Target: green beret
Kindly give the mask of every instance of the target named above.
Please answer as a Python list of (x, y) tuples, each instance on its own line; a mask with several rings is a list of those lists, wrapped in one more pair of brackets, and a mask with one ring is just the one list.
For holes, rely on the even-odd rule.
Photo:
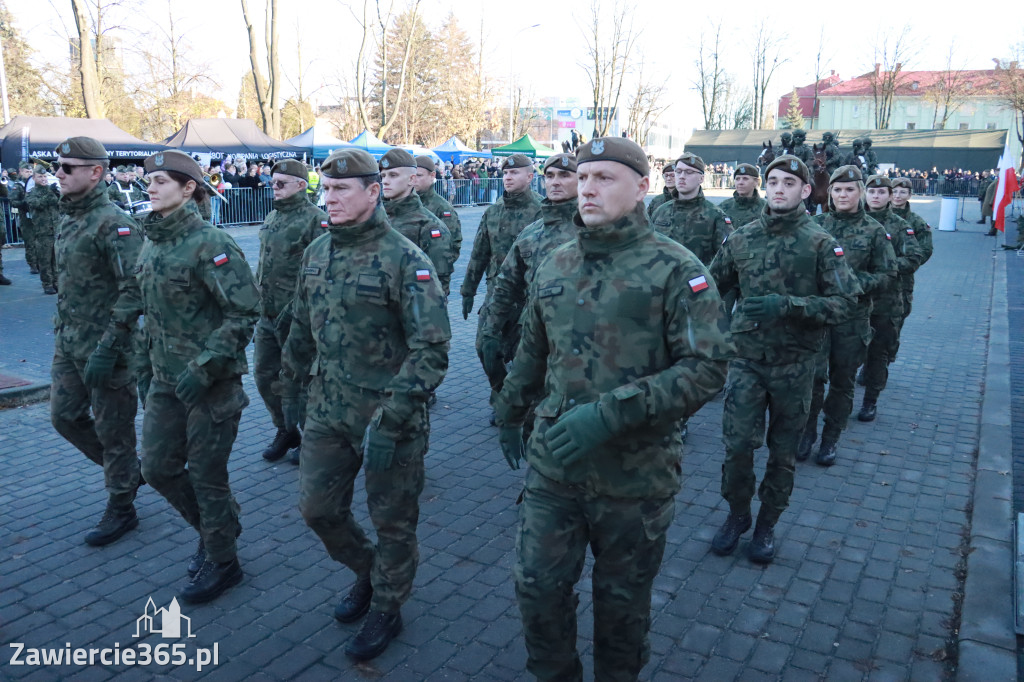
[(675, 163), (667, 163), (662, 169), (662, 174), (669, 173), (675, 173)]
[(33, 172), (37, 174), (46, 174), (50, 171), (49, 167), (45, 166), (42, 164), (35, 164), (33, 167)]
[(579, 147), (577, 151), (578, 165), (591, 161), (615, 161), (631, 168), (642, 176), (648, 176), (650, 172), (649, 162), (642, 148), (630, 139), (619, 137), (605, 137), (594, 139)]
[(338, 150), (329, 155), (321, 166), (320, 174), (330, 178), (339, 179), (356, 177), (375, 176), (379, 173), (378, 164), (366, 150), (345, 148)]
[(144, 163), (144, 167), (147, 173), (159, 171), (172, 171), (180, 173), (195, 181), (198, 185), (203, 183), (203, 172), (198, 163), (189, 155), (183, 152), (175, 150), (158, 152), (146, 158)]
[(120, 165), (116, 167), (115, 172), (118, 173), (127, 173), (129, 172), (129, 168), (124, 165)]
[(870, 175), (866, 181), (865, 185), (868, 189), (873, 187), (877, 188), (881, 187), (884, 188), (893, 188), (893, 183), (887, 176), (881, 175)]
[(501, 170), (505, 170), (513, 168), (528, 168), (533, 170), (533, 160), (524, 154), (516, 153), (504, 159), (501, 165)]
[(795, 176), (799, 178), (806, 184), (810, 184), (810, 174), (806, 165), (796, 156), (786, 154), (778, 157), (765, 168), (765, 179), (773, 170), (778, 169)]
[(829, 179), (829, 185), (833, 184), (837, 182), (861, 182), (864, 180), (863, 175), (859, 167), (852, 165), (846, 165), (838, 168), (833, 172)]
[(71, 158), (88, 160), (109, 160), (108, 152), (100, 142), (90, 137), (80, 136), (69, 138), (57, 145), (55, 151), (60, 157), (71, 159)]
[(705, 172), (705, 164), (702, 158), (694, 154), (685, 151), (681, 156), (676, 159), (676, 164), (682, 163), (695, 169), (703, 173)]
[(271, 175), (278, 174), (282, 174), (291, 176), (308, 181), (308, 169), (304, 163), (295, 159), (283, 159), (274, 164), (271, 170)]
[(410, 153), (403, 149), (395, 148), (390, 150), (381, 157), (379, 164), (380, 171), (402, 167), (417, 168), (416, 159)]
[(741, 175), (744, 175), (756, 178), (760, 178), (760, 173), (757, 167), (748, 163), (742, 163), (737, 165), (734, 171), (734, 177)]
[(422, 168), (432, 173), (435, 171), (436, 167), (432, 158), (425, 155), (420, 155), (415, 157), (416, 165), (418, 168)]
[(902, 177), (898, 177), (891, 180), (891, 186), (894, 188), (901, 187), (913, 191), (912, 182), (910, 178)]
[(577, 160), (574, 154), (568, 153), (560, 153), (550, 157), (544, 162), (543, 169), (544, 172), (553, 166), (558, 170), (563, 170), (575, 173), (577, 170)]

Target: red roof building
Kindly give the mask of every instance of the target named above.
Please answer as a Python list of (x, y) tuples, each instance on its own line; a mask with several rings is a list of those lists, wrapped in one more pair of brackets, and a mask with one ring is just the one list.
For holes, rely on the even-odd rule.
[[(801, 113), (808, 127), (813, 127), (819, 116), (820, 101), (815, 101), (815, 83), (805, 86), (796, 88)], [(818, 81), (817, 93), (819, 100), (823, 91), (841, 83), (841, 78), (832, 70), (830, 75)], [(792, 90), (779, 99), (776, 121), (778, 125), (785, 120), (788, 112), (792, 95)]]

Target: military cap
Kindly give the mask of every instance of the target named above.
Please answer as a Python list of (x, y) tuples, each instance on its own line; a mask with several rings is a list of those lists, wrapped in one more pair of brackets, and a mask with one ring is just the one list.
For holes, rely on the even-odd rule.
[(19, 164), (19, 170), (22, 169), (27, 169), (25, 168), (31, 169), (33, 165), (30, 161), (21, 161)]
[(124, 165), (120, 165), (115, 168), (115, 172), (118, 173), (127, 173), (129, 172), (129, 168)]
[(516, 153), (504, 159), (501, 165), (501, 170), (505, 170), (513, 168), (527, 168), (534, 169), (533, 160), (524, 154)]
[(46, 174), (50, 171), (49, 167), (40, 163), (38, 163), (33, 166), (33, 172), (37, 174)]
[(397, 148), (393, 148), (381, 157), (379, 164), (380, 171), (403, 167), (416, 168), (417, 164), (415, 158), (406, 150)]
[(577, 161), (578, 165), (591, 161), (614, 161), (627, 166), (643, 176), (648, 176), (650, 172), (649, 162), (642, 148), (633, 141), (623, 137), (602, 137), (590, 141), (579, 147), (577, 151)]
[(575, 173), (577, 170), (577, 160), (574, 154), (568, 153), (560, 153), (550, 157), (544, 162), (543, 169), (545, 173), (549, 168), (554, 167), (558, 170), (563, 170)]
[(424, 169), (432, 173), (435, 171), (436, 167), (432, 158), (425, 155), (420, 155), (415, 157), (416, 167)]
[(862, 172), (857, 166), (851, 165), (846, 165), (838, 168), (833, 172), (829, 179), (829, 185), (833, 184), (837, 182), (861, 182), (864, 180)]
[(8, 173), (8, 175), (12, 177), (16, 174), (18, 169), (13, 167), (10, 167), (6, 169)]
[(332, 152), (321, 166), (320, 174), (330, 178), (338, 179), (355, 177), (374, 176), (379, 173), (378, 163), (367, 151), (360, 149), (345, 148)]
[(806, 165), (796, 156), (786, 154), (778, 157), (767, 166), (765, 170), (766, 179), (772, 170), (778, 169), (795, 176), (799, 178), (806, 184), (810, 184), (810, 174)]
[(906, 177), (899, 177), (891, 179), (891, 185), (893, 188), (900, 187), (913, 191), (913, 188), (911, 179)]
[(874, 187), (877, 188), (893, 188), (893, 183), (887, 176), (881, 175), (870, 175), (866, 181), (865, 187), (870, 188)]
[(669, 173), (675, 173), (675, 163), (667, 163), (662, 169), (662, 174)]
[(676, 164), (682, 163), (695, 169), (703, 173), (705, 170), (705, 163), (701, 157), (689, 152), (684, 152), (681, 156), (676, 159)]
[(760, 173), (757, 167), (748, 163), (739, 163), (734, 171), (734, 177), (741, 175), (744, 175), (756, 178), (760, 178)]
[(147, 173), (159, 171), (172, 171), (180, 173), (193, 180), (198, 184), (203, 184), (203, 173), (199, 164), (186, 153), (175, 150), (169, 150), (155, 153), (145, 159), (144, 166)]
[(282, 174), (291, 176), (308, 181), (308, 170), (305, 164), (295, 159), (283, 159), (274, 164), (271, 170), (271, 174)]
[(109, 160), (108, 152), (100, 142), (90, 137), (82, 136), (70, 137), (56, 146), (55, 152), (62, 158), (71, 158), (89, 160)]

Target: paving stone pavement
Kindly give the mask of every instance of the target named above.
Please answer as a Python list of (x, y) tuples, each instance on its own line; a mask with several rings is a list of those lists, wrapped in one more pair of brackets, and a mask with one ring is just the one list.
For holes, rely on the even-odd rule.
[[(137, 502), (141, 527), (110, 547), (90, 549), (81, 539), (103, 511), (102, 475), (51, 429), (46, 403), (0, 411), (0, 462), (3, 466), (0, 619), (4, 642), (39, 648), (92, 647), (185, 641), (187, 649), (218, 646), (219, 664), (197, 672), (188, 666), (16, 666), (9, 663), (13, 648), (0, 661), (0, 678), (33, 680), (180, 679), (242, 680), (525, 680), (525, 652), (510, 573), (522, 472), (508, 471), (488, 421), (488, 389), (474, 352), (475, 320), (462, 321), (457, 294), (450, 302), (453, 336), (449, 374), (437, 393), (419, 532), (421, 559), (412, 598), (403, 610), (405, 629), (382, 657), (356, 666), (342, 652), (357, 626), (336, 624), (332, 607), (351, 584), (351, 575), (328, 557), (297, 511), (297, 469), (289, 464), (266, 464), (259, 455), (274, 431), (249, 375), (244, 382), (252, 403), (244, 412), (229, 470), (245, 528), (238, 544), (246, 581), (207, 606), (182, 606), (195, 638), (178, 640), (132, 636), (149, 598), (164, 607), (186, 582), (185, 565), (194, 548), (195, 534), (156, 492), (143, 487)], [(915, 305), (874, 424), (851, 423), (833, 468), (800, 463), (791, 505), (777, 528), (777, 560), (764, 569), (745, 559), (746, 536), (735, 556), (722, 558), (709, 553), (709, 542), (727, 512), (719, 493), (721, 400), (710, 403), (693, 418), (683, 460), (684, 480), (660, 575), (654, 585), (651, 637), (652, 657), (642, 680), (938, 680), (952, 676), (948, 656), (955, 653), (956, 574), (972, 491), (993, 273), (992, 241), (962, 222), (959, 232), (935, 232), (935, 257), (918, 273)], [(16, 283), (0, 291), (0, 372), (46, 378), (52, 346), (52, 297), (42, 296), (17, 251), (6, 250), (5, 271)], [(580, 647), (589, 680), (592, 676), (592, 609), (588, 562), (579, 590)], [(462, 209), (465, 248), (451, 290), (458, 291), (482, 208)], [(257, 254), (255, 227), (230, 230), (247, 254)], [(352, 506), (357, 520), (369, 529), (361, 480)], [(937, 225), (938, 202), (928, 200), (915, 207)]]

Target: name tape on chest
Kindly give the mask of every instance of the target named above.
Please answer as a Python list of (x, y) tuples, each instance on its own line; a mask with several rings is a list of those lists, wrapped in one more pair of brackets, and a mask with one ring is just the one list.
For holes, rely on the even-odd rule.
[(691, 291), (695, 293), (708, 289), (709, 285), (705, 276), (701, 275), (688, 281)]
[(430, 233), (431, 238), (432, 238), (436, 239), (441, 237), (442, 235), (441, 231), (436, 229), (432, 229)]
[(120, 226), (122, 227), (118, 227), (117, 232), (118, 236), (130, 236), (132, 232), (130, 227), (124, 226)]
[(221, 266), (229, 262), (228, 254), (222, 253), (213, 258), (213, 262), (215, 266)]
[(306, 275), (319, 275), (321, 269), (317, 266), (305, 266), (303, 272)]
[(416, 270), (416, 281), (430, 281), (431, 278), (430, 271), (425, 269)]
[(838, 247), (834, 247), (833, 252), (834, 250), (835, 255), (839, 257), (844, 256), (844, 251), (842, 247), (840, 246), (836, 246)]

